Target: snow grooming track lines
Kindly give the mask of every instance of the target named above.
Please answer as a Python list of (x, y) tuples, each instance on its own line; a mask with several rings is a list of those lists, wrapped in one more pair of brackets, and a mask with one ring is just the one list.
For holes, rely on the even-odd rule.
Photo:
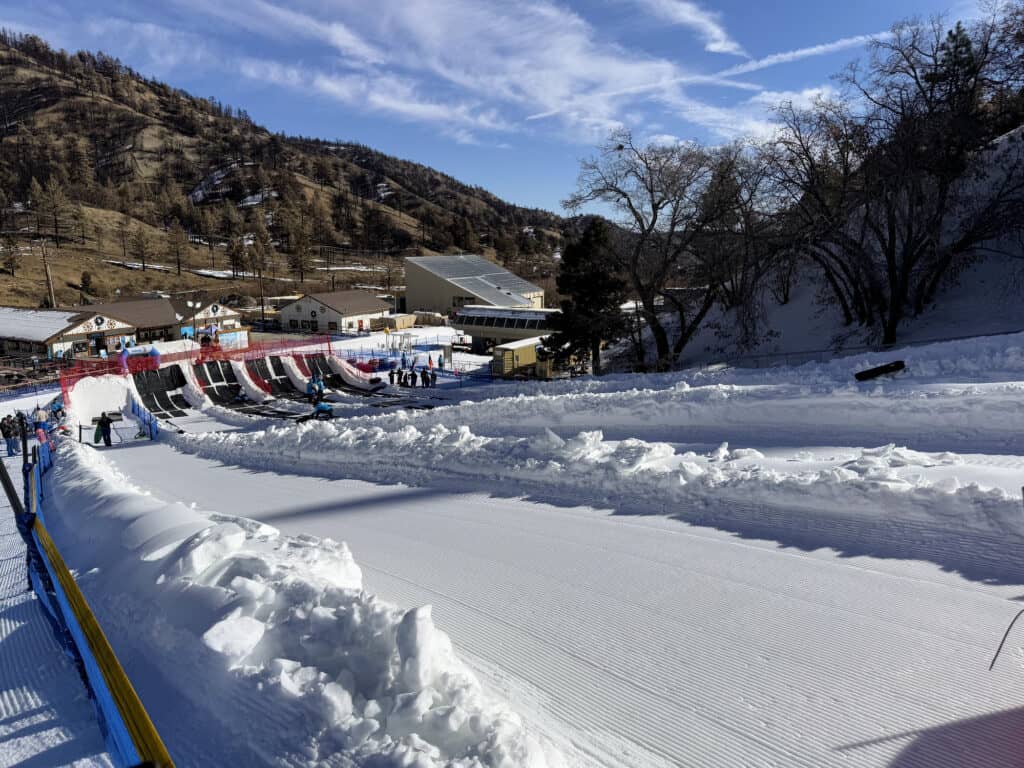
[[(501, 765), (559, 768), (565, 765), (552, 747), (539, 744), (514, 713), (486, 696), (471, 673), (452, 653), (448, 637), (434, 627), (429, 607), (402, 611), (362, 591), (361, 573), (344, 544), (309, 536), (285, 537), (268, 525), (226, 515), (203, 515), (181, 504), (167, 504), (137, 490), (99, 453), (71, 445), (52, 495), (54, 529), (68, 550), (68, 562), (84, 574), (82, 589), (97, 601), (97, 611), (119, 649), (142, 670), (139, 693), (155, 702), (152, 714), (180, 765), (308, 766), (312, 763), (328, 765), (413, 765), (425, 767)], [(136, 452), (160, 455), (167, 447), (157, 441)]]
[[(540, 722), (580, 750), (599, 757), (570, 765), (633, 767), (767, 765), (822, 766), (854, 765), (888, 767), (906, 740), (837, 751), (876, 735), (937, 728), (1019, 704), (1020, 676), (1010, 671), (999, 677), (983, 672), (1020, 586), (968, 582), (931, 564), (906, 558), (879, 559), (868, 549), (842, 556), (828, 548), (829, 520), (820, 521), (824, 539), (808, 552), (788, 545), (784, 538), (736, 536), (653, 516), (614, 516), (584, 507), (570, 487), (562, 507), (468, 491), (462, 478), (444, 473), (436, 479), (445, 488), (411, 488), (342, 480), (315, 482), (291, 473), (263, 469), (245, 473), (244, 491), (255, 516), (294, 534), (344, 535), (362, 564), (368, 588), (404, 605), (433, 603), (438, 624), (482, 663), (472, 665), (531, 724)], [(154, 477), (129, 451), (110, 456), (158, 498), (223, 508), (240, 502), (230, 455), (215, 453), (201, 460), (157, 444), (170, 471)], [(1003, 725), (972, 765), (980, 768), (1006, 764), (1013, 723)], [(206, 489), (180, 487), (170, 476), (206, 477)], [(872, 538), (903, 538), (881, 524)], [(655, 495), (639, 485), (633, 498), (650, 499)], [(909, 528), (904, 538), (914, 540), (922, 530)]]
[[(25, 543), (16, 528), (15, 515), (4, 490), (0, 487), (0, 746), (0, 767), (50, 764), (72, 764), (86, 768), (111, 768), (113, 764), (106, 750), (95, 712), (75, 666), (55, 637), (53, 627), (40, 600), (26, 589)], [(11, 474), (17, 475), (22, 466), (19, 458), (6, 460)]]

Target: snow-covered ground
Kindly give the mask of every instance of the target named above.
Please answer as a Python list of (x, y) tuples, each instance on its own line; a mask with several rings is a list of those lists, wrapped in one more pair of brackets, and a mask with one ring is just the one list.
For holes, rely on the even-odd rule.
[[(215, 429), (219, 410), (204, 411), (205, 426), (153, 442), (127, 440), (108, 451), (69, 445), (55, 472), (57, 536), (180, 766), (236, 761), (257, 765), (355, 764), (530, 766), (808, 765), (989, 766), (1016, 764), (1024, 719), (1024, 628), (1013, 633), (994, 672), (986, 668), (1024, 586), (1024, 437), (1024, 336), (1003, 336), (772, 370), (716, 369), (437, 391), (437, 408), (296, 425), (260, 421), (246, 428)], [(901, 376), (857, 385), (851, 373), (896, 355), (908, 363)], [(116, 385), (99, 382), (84, 402), (124, 399)]]

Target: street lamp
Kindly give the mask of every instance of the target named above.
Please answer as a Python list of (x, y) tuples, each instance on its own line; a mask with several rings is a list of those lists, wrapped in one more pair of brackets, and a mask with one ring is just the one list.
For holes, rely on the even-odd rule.
[(202, 302), (199, 301), (187, 300), (186, 304), (192, 311), (192, 322), (193, 340), (198, 343), (196, 323), (196, 318), (198, 310), (202, 306)]

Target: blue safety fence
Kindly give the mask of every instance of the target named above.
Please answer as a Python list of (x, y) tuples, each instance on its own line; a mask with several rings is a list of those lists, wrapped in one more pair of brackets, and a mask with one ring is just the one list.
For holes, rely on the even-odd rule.
[(46, 503), (46, 477), (55, 464), (54, 443), (47, 441), (34, 448), (23, 464), (24, 506), (18, 499), (5, 466), (0, 464), (4, 488), (10, 498), (27, 551), (28, 581), (42, 603), (64, 649), (75, 662), (93, 702), (108, 752), (118, 768), (127, 768), (144, 764), (173, 768), (173, 762), (84, 597), (47, 530), (44, 511)]
[(150, 412), (131, 394), (129, 400), (132, 415), (139, 421), (143, 431), (152, 440), (158, 439), (160, 429), (157, 418)]

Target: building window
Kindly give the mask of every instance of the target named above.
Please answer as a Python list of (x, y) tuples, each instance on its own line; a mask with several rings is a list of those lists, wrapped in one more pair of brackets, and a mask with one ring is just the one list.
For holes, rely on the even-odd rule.
[(294, 319), (290, 320), (290, 327), (293, 329), (298, 329), (299, 325), (298, 321)]
[(328, 324), (328, 329), (331, 330), (338, 330), (338, 324), (337, 322), (329, 321)]
[(318, 329), (318, 321), (314, 320), (310, 321), (309, 325), (311, 331), (317, 331)]
[(303, 329), (307, 329), (308, 331), (309, 325), (309, 321), (305, 320), (301, 320), (301, 328)]

